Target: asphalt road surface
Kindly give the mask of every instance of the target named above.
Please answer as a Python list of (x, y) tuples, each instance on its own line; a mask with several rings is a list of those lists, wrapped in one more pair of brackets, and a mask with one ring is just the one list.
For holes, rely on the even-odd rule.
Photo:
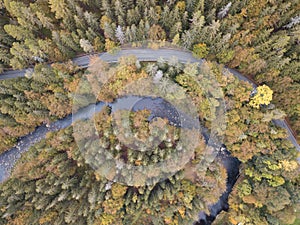
[[(89, 118), (94, 112), (99, 110), (103, 107), (104, 103), (100, 103), (96, 105), (97, 110), (94, 110), (95, 106), (88, 107), (83, 110), (78, 112), (77, 115), (70, 115), (63, 119), (57, 121), (47, 126), (38, 127), (34, 132), (20, 139), (16, 146), (8, 151), (0, 155), (0, 182), (6, 179), (17, 160), (23, 152), (27, 151), (31, 145), (32, 145), (43, 139), (48, 132), (52, 131), (56, 131), (71, 125), (73, 121), (78, 119)], [(167, 60), (169, 60), (176, 57), (179, 62), (186, 63), (188, 62), (193, 63), (197, 62), (200, 64), (204, 62), (204, 60), (198, 60), (193, 57), (191, 53), (179, 50), (171, 49), (161, 49), (157, 50), (149, 49), (124, 49), (115, 54), (103, 53), (98, 54), (101, 59), (110, 63), (117, 62), (121, 56), (135, 55), (139, 61), (156, 61), (160, 58)], [(227, 208), (222, 204), (226, 204), (228, 195), (231, 190), (233, 184), (228, 184), (227, 190), (216, 205), (210, 207), (213, 217), (218, 214), (220, 209)], [(288, 131), (289, 135), (288, 139), (291, 141), (298, 151), (300, 151), (300, 147), (286, 122), (282, 120), (274, 120), (273, 122), (277, 125), (284, 128)], [(20, 70), (8, 71), (0, 75), (0, 80), (15, 78), (20, 77), (24, 77), (27, 69)], [(74, 58), (73, 62), (84, 68), (88, 67), (90, 60), (89, 54), (81, 57)], [(248, 81), (253, 87), (257, 87), (252, 81), (233, 69), (225, 68), (225, 75), (228, 71), (241, 80)], [(225, 155), (223, 157), (223, 164), (229, 172), (233, 165), (238, 165), (238, 162), (234, 162), (232, 157)], [(236, 182), (233, 177), (229, 180)], [(233, 176), (237, 176), (235, 172)]]
[[(173, 58), (177, 58), (179, 62), (187, 63), (188, 62), (192, 63), (197, 62), (202, 63), (205, 61), (202, 59), (198, 60), (193, 57), (191, 53), (184, 51), (173, 49), (157, 49), (159, 50), (138, 48), (136, 49), (127, 49), (121, 50), (115, 54), (106, 53), (102, 53), (98, 54), (101, 59), (110, 63), (115, 62), (122, 56), (135, 55), (139, 61), (155, 61), (160, 58), (166, 59), (167, 60)], [(300, 147), (290, 128), (285, 121), (279, 120), (274, 120), (274, 123), (286, 129), (289, 135), (288, 139), (291, 141), (298, 151), (300, 151)], [(0, 80), (7, 79), (15, 78), (24, 76), (26, 72), (26, 68), (22, 70), (17, 70), (4, 72), (3, 74), (0, 74)], [(84, 56), (73, 58), (73, 62), (80, 66), (84, 68), (88, 67), (90, 61), (89, 54)], [(239, 79), (241, 80), (248, 81), (253, 87), (257, 86), (250, 80), (244, 76), (240, 73), (232, 69), (226, 69), (231, 73)]]

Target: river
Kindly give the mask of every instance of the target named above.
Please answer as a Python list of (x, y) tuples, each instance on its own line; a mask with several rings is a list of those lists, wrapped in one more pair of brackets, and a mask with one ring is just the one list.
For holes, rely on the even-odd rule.
[[(17, 145), (4, 153), (0, 155), (0, 182), (6, 181), (14, 165), (20, 157), (22, 153), (27, 151), (31, 146), (45, 138), (47, 133), (53, 131), (57, 131), (72, 125), (72, 123), (79, 120), (91, 118), (95, 113), (100, 111), (106, 105), (112, 108), (112, 112), (123, 109), (135, 111), (143, 109), (147, 109), (151, 111), (151, 116), (147, 119), (151, 120), (156, 117), (167, 118), (171, 124), (178, 127), (195, 128), (199, 129), (208, 143), (209, 135), (206, 128), (199, 127), (199, 123), (184, 113), (176, 109), (173, 105), (161, 98), (142, 97), (134, 96), (128, 96), (117, 99), (114, 103), (108, 103), (100, 102), (96, 104), (92, 104), (79, 110), (74, 114), (54, 122), (49, 125), (43, 125), (35, 129), (32, 133), (20, 138)], [(229, 152), (222, 147), (222, 151), (219, 151), (216, 158), (221, 161), (228, 173), (227, 188), (226, 192), (221, 197), (218, 202), (210, 207), (210, 216), (206, 215), (202, 212), (199, 213), (199, 222), (194, 224), (210, 224), (220, 211), (228, 209), (227, 200), (229, 195), (238, 175), (239, 167), (239, 161), (235, 158), (231, 157)], [(181, 123), (185, 120), (184, 124)]]

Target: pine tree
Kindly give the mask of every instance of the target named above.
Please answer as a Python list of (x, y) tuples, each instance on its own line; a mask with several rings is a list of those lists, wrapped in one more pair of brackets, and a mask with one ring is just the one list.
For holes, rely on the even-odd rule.
[(55, 13), (55, 18), (57, 19), (61, 19), (67, 17), (70, 13), (68, 9), (67, 4), (65, 1), (66, 0), (49, 0), (49, 4), (51, 9), (52, 10), (50, 11)]
[(116, 0), (114, 3), (114, 7), (117, 17), (118, 15), (118, 19), (117, 21), (119, 25), (124, 26), (126, 25), (125, 16), (126, 13), (125, 12), (123, 4), (121, 0)]
[(176, 22), (171, 28), (169, 37), (172, 38), (174, 38), (176, 34), (178, 34), (182, 32), (182, 23), (180, 22)]
[[(148, 33), (146, 33), (145, 25), (143, 20), (141, 20), (139, 24), (137, 32), (138, 40), (146, 40), (147, 38)], [(150, 31), (150, 28), (149, 29)]]
[(84, 39), (80, 39), (80, 45), (83, 50), (87, 53), (90, 53), (94, 51), (94, 49), (90, 42), (88, 40)]
[(147, 17), (148, 20), (151, 25), (156, 24), (157, 24), (160, 18), (160, 15), (158, 15), (155, 8), (154, 7), (150, 7), (148, 14), (149, 14)]
[(25, 40), (27, 38), (34, 38), (33, 33), (29, 30), (20, 26), (8, 24), (4, 26), (4, 30), (11, 36), (16, 39), (22, 41), (20, 40)]
[(8, 65), (10, 61), (10, 55), (8, 49), (4, 48), (0, 48), (0, 60), (3, 64), (4, 65)]

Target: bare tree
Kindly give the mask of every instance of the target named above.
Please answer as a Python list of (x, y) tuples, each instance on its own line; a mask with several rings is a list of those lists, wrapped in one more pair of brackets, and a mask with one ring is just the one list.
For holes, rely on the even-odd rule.
[(288, 28), (289, 29), (296, 25), (300, 23), (300, 15), (292, 18), (291, 17), (290, 23), (286, 24), (288, 25), (283, 26), (283, 28)]
[(219, 19), (221, 19), (225, 17), (227, 15), (230, 8), (232, 4), (232, 2), (229, 2), (226, 6), (222, 8), (220, 12), (219, 12), (217, 16), (218, 16)]
[(118, 40), (121, 44), (124, 44), (125, 40), (125, 35), (123, 31), (122, 30), (121, 26), (119, 24), (116, 29), (115, 35)]

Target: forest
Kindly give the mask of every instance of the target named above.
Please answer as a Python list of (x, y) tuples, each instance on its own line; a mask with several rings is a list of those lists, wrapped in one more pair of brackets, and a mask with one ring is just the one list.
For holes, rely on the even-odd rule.
[(195, 50), (200, 57), (205, 57), (236, 69), (255, 80), (259, 84), (268, 84), (274, 92), (274, 103), (286, 112), (289, 121), (299, 138), (299, 89), (299, 10), (300, 4), (298, 0), (285, 1), (275, 0), (270, 1), (266, 0), (233, 1), (215, 0), (211, 1), (197, 0), (179, 1), (171, 0), (166, 2), (162, 1), (146, 0), (126, 1), (118, 0), (110, 1), (106, 0), (84, 1), (52, 0), (22, 1), (0, 0), (1, 13), (0, 66), (3, 70), (12, 68), (16, 69), (25, 68), (41, 62), (50, 62), (63, 61), (81, 53), (99, 52), (113, 48), (119, 45), (145, 40), (167, 40), (188, 49)]
[[(74, 101), (74, 93), (78, 94), (78, 88), (86, 76), (91, 87), (81, 87), (80, 93), (87, 100), (92, 92), (95, 101), (111, 102), (133, 91), (139, 96), (141, 90), (128, 85), (141, 79), (156, 80), (155, 86), (146, 86), (141, 93), (166, 93), (169, 101), (180, 103), (182, 93), (188, 96), (196, 107), (199, 120), (211, 133), (214, 129), (232, 156), (241, 161), (240, 174), (228, 200), (229, 209), (220, 213), (213, 224), (295, 225), (300, 223), (299, 153), (287, 137), (287, 131), (272, 123), (273, 119), (286, 119), (300, 142), (300, 2), (296, 0), (285, 1), (281, 0), (211, 0), (160, 1), (154, 0), (19, 0), (0, 0), (0, 72), (29, 68), (25, 77), (0, 80), (0, 153), (6, 152), (18, 142), (19, 138), (31, 133), (36, 127), (64, 118), (77, 108), (84, 106), (88, 102)], [(165, 161), (172, 157), (178, 146), (179, 128), (171, 125), (166, 118), (150, 122), (146, 119), (151, 112), (146, 111), (112, 113), (110, 108), (106, 107), (92, 118), (96, 129), (92, 136), (93, 143), (76, 132), (75, 128), (83, 129), (85, 135), (91, 135), (86, 129), (86, 121), (79, 121), (65, 129), (47, 134), (46, 138), (30, 148), (17, 163), (9, 179), (0, 184), (0, 224), (194, 224), (201, 210), (209, 215), (209, 206), (217, 201), (226, 188), (227, 172), (217, 159), (211, 160), (209, 166), (198, 168), (198, 164), (205, 165), (205, 150), (209, 147), (204, 138), (193, 130), (186, 129), (186, 137), (198, 140), (187, 142), (193, 145), (191, 160), (183, 167), (175, 168), (177, 172), (162, 174), (165, 179), (159, 180), (138, 174), (139, 180), (130, 180), (128, 174), (117, 174), (109, 163), (101, 165), (105, 157), (92, 146), (98, 145), (103, 152), (110, 152), (113, 158), (123, 161), (132, 166), (147, 166)], [(202, 66), (162, 60), (151, 63), (140, 62), (134, 57), (121, 58), (117, 64), (109, 64), (92, 55), (105, 51), (115, 53), (120, 49), (142, 46), (143, 40), (153, 44), (152, 48), (164, 47), (167, 41), (177, 48), (191, 51), (194, 57), (207, 60)], [(113, 117), (130, 117), (130, 125), (134, 135), (145, 142), (152, 131), (162, 137), (162, 144), (152, 151), (139, 153), (120, 144), (114, 126)], [(222, 92), (226, 110), (226, 129), (213, 123), (216, 119), (221, 100), (220, 94), (213, 88)], [(256, 83), (258, 87), (254, 93), (252, 85), (223, 71), (228, 67), (238, 71)], [(81, 68), (70, 60), (76, 56), (91, 54), (89, 69)], [(100, 71), (103, 76), (95, 80), (90, 74)], [(184, 91), (174, 92), (168, 80)], [(200, 88), (199, 87), (214, 86), (207, 94)], [(85, 146), (91, 146), (86, 156), (80, 149)], [(217, 80), (218, 85), (211, 82), (211, 75)], [(108, 82), (100, 90), (99, 86), (104, 80)], [(96, 165), (94, 158), (100, 159)], [(123, 182), (114, 182), (118, 178)]]

